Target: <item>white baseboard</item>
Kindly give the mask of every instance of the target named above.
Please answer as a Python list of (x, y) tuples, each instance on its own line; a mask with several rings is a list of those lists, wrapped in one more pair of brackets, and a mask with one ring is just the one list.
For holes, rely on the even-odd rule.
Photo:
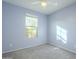
[(39, 44), (32, 46), (21, 48), (20, 48), (13, 50), (5, 51), (1, 53), (3, 54), (13, 52), (19, 50), (29, 48), (36, 47), (47, 43), (42, 43), (40, 44)]
[(72, 53), (76, 54), (76, 52), (67, 48), (61, 47), (63, 46), (58, 46), (52, 43), (47, 43), (50, 45), (52, 45), (65, 50)]
[(19, 48), (14, 50), (2, 52), (2, 54), (3, 54), (7, 53), (12, 52), (23, 49), (28, 48), (36, 47), (41, 45), (46, 44), (58, 47), (59, 48), (60, 48), (73, 53), (76, 54), (76, 52), (72, 50), (59, 46), (56, 45), (52, 43), (45, 43), (41, 44), (33, 46), (23, 48)]

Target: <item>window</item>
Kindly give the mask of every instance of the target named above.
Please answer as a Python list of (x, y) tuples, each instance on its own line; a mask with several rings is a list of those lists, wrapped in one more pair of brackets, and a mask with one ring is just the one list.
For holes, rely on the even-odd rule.
[(29, 16), (27, 14), (26, 18), (25, 23), (26, 34), (28, 38), (35, 38), (37, 35), (37, 30), (38, 22), (38, 18), (37, 17)]
[(63, 43), (67, 43), (67, 31), (59, 26), (56, 27), (57, 31), (57, 40), (61, 40)]

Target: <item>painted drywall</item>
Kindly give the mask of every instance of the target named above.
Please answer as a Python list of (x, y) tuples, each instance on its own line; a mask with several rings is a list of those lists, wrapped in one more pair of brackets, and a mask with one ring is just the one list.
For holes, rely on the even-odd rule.
[[(48, 42), (53, 45), (66, 49), (71, 51), (74, 52), (76, 51), (76, 5), (74, 2), (74, 4), (68, 7), (64, 8), (63, 9), (56, 12), (50, 15), (49, 14), (48, 23), (49, 21), (48, 26), (48, 36), (49, 34), (48, 39), (49, 39)], [(57, 35), (57, 31), (56, 33), (57, 30), (56, 27), (57, 25), (61, 27), (67, 31), (67, 43), (62, 42), (61, 40), (57, 40), (57, 36), (56, 38)]]
[[(76, 20), (76, 19), (75, 15), (76, 17), (75, 13), (76, 15), (75, 9), (76, 8), (74, 3), (73, 5), (72, 5), (56, 12), (48, 16), (46, 16), (40, 13), (27, 9), (20, 7), (4, 2), (3, 1), (2, 11), (3, 15), (2, 13), (3, 18), (2, 16), (3, 19), (2, 20), (3, 25), (2, 23), (3, 27), (2, 25), (3, 29), (2, 27), (3, 31), (1, 32), (3, 32), (2, 37), (3, 35), (2, 39), (3, 37), (2, 42), (2, 50), (3, 50), (2, 52), (4, 53), (17, 50), (20, 49), (32, 47), (42, 44), (46, 43), (47, 42), (53, 45), (55, 45), (59, 47), (61, 47), (65, 49), (71, 50), (71, 51), (75, 52), (76, 48), (75, 46), (76, 44), (75, 45), (76, 41), (75, 43), (76, 39), (76, 26), (75, 28), (76, 24), (75, 26)], [(26, 37), (25, 32), (25, 17), (27, 13), (37, 16), (39, 20), (38, 23), (38, 37), (34, 39), (31, 40)], [(57, 25), (61, 26), (63, 29), (67, 30), (67, 43), (64, 44), (62, 41), (56, 39), (56, 27)]]
[[(2, 30), (3, 35), (2, 33), (3, 36), (2, 39), (3, 37), (2, 42), (2, 48), (3, 52), (2, 50), (3, 53), (14, 51), (20, 49), (31, 47), (32, 47), (42, 44), (46, 43), (47, 37), (47, 26), (46, 28), (47, 24), (46, 18), (47, 20), (46, 16), (40, 13), (33, 11), (20, 7), (14, 5), (4, 2), (2, 4), (2, 14), (3, 12), (2, 17), (3, 15), (2, 19), (3, 17), (2, 21), (3, 25), (2, 23), (3, 27), (2, 25), (3, 29), (2, 27), (3, 31)], [(26, 35), (25, 34), (25, 18), (27, 13), (31, 14), (38, 17), (38, 37), (37, 37), (34, 39), (28, 39)]]

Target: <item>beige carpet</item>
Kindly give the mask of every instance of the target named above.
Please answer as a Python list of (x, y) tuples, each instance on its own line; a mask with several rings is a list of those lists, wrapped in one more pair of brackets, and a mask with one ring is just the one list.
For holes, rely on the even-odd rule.
[(40, 46), (31, 48), (28, 48), (20, 50), (10, 53), (5, 54), (3, 55), (3, 59), (76, 59), (76, 55), (70, 52), (66, 51), (62, 49), (60, 49), (56, 47), (48, 45), (44, 45)]

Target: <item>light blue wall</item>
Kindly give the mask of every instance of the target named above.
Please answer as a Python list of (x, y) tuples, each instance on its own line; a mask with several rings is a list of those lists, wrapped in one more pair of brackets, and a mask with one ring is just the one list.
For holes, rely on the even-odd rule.
[[(2, 10), (3, 15), (2, 13), (3, 18), (2, 16), (3, 19), (2, 20), (3, 25), (2, 23), (3, 27), (2, 25), (3, 29), (2, 27), (3, 31), (3, 35), (2, 33), (3, 37), (2, 42), (2, 48), (3, 52), (2, 50), (3, 53), (17, 50), (18, 49), (31, 47), (46, 43), (47, 37), (47, 26), (46, 28), (47, 24), (46, 18), (47, 20), (46, 16), (37, 12), (36, 12), (23, 8), (13, 5), (9, 4), (5, 2), (3, 2), (3, 7), (2, 5), (3, 12)], [(27, 13), (29, 13), (38, 17), (39, 21), (38, 19), (38, 37), (34, 39), (27, 39), (27, 37), (25, 35), (25, 17)]]
[[(76, 48), (76, 5), (74, 2), (74, 4), (68, 7), (64, 8), (63, 9), (56, 12), (50, 15), (49, 14), (48, 23), (49, 21), (48, 28), (48, 33), (49, 37), (48, 35), (49, 43), (57, 46), (71, 51), (74, 52), (75, 52)], [(68, 34), (67, 32), (67, 42), (65, 45), (61, 40), (57, 40), (56, 35), (56, 26), (58, 25), (64, 29), (67, 30)]]
[[(3, 12), (2, 17), (3, 15), (2, 19), (3, 17), (2, 22), (3, 20), (2, 24), (3, 22), (2, 26), (3, 24), (2, 28), (3, 26), (3, 32), (2, 36), (3, 34), (2, 44), (3, 46), (2, 47), (3, 53), (11, 51), (16, 51), (14, 50), (25, 48), (32, 47), (42, 44), (47, 43), (47, 42), (51, 44), (55, 45), (59, 47), (64, 47), (62, 48), (68, 49), (74, 52), (75, 52), (76, 46), (75, 48), (76, 44), (75, 45), (76, 41), (75, 43), (76, 39), (76, 26), (75, 28), (76, 24), (75, 25), (76, 21), (76, 17), (75, 13), (76, 15), (76, 11), (75, 8), (76, 10), (75, 4), (72, 5), (68, 7), (58, 11), (48, 16), (42, 14), (34, 11), (31, 11), (31, 10), (20, 7), (10, 4), (9, 4), (5, 2), (3, 2), (3, 4), (2, 8), (3, 6), (2, 10), (3, 8), (2, 14)], [(25, 17), (27, 13), (29, 13), (33, 15), (38, 16), (39, 21), (38, 24), (38, 37), (32, 40), (28, 39), (25, 35), (25, 28), (24, 30), (25, 24)], [(56, 25), (58, 25), (62, 27), (63, 28), (68, 31), (68, 35), (67, 36), (68, 40), (66, 44), (65, 44), (61, 41), (60, 40), (56, 40)]]

